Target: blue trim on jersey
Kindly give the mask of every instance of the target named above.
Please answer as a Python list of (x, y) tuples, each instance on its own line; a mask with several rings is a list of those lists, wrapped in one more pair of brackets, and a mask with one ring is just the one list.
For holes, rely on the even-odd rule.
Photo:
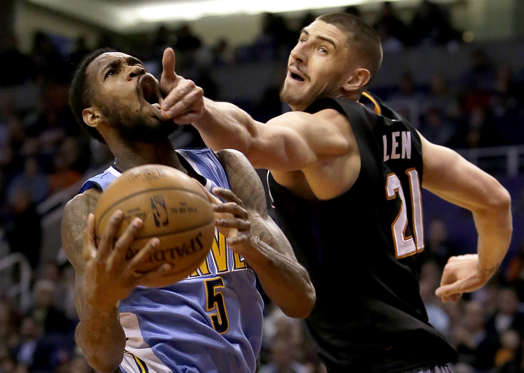
[(199, 172), (206, 178), (212, 181), (222, 188), (230, 189), (229, 182), (225, 171), (213, 151), (206, 149), (188, 150), (190, 149), (179, 149), (177, 152), (195, 164), (199, 165)]
[[(151, 348), (158, 359), (172, 371), (182, 373), (199, 371), (208, 373), (235, 372), (254, 372), (261, 346), (264, 303), (256, 285), (256, 275), (250, 268), (233, 269), (234, 260), (233, 253), (227, 246), (226, 254), (228, 266), (226, 271), (219, 273), (211, 251), (206, 259), (211, 274), (203, 276), (187, 278), (165, 288), (153, 288), (137, 287), (128, 298), (121, 301), (119, 311), (133, 313), (137, 318), (142, 338)], [(177, 151), (196, 171), (207, 179), (208, 185), (230, 189), (228, 178), (220, 162), (210, 149), (192, 150), (184, 149)], [(210, 317), (217, 312), (213, 304), (208, 305), (205, 279), (219, 276), (224, 280), (224, 286), (217, 290), (221, 293), (225, 301), (229, 328), (222, 335), (214, 329)], [(121, 173), (110, 167), (103, 172), (88, 179), (81, 187), (81, 192), (93, 187), (103, 192)]]

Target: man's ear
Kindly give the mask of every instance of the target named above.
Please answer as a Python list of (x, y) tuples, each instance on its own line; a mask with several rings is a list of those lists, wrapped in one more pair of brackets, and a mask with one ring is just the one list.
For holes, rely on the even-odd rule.
[(369, 70), (363, 67), (359, 67), (354, 70), (350, 75), (342, 86), (343, 91), (348, 93), (359, 92), (368, 84), (371, 78), (371, 74)]
[(82, 115), (84, 123), (91, 127), (96, 128), (102, 118), (101, 112), (92, 106), (91, 107), (85, 108), (82, 111)]

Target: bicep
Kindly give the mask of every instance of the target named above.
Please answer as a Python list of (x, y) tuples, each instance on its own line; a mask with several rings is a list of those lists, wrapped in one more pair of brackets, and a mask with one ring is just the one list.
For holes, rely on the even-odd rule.
[(249, 150), (248, 159), (257, 167), (279, 171), (290, 171), (303, 169), (323, 157), (333, 155), (339, 155), (347, 149), (347, 138), (344, 133), (350, 128), (341, 115), (333, 110), (326, 110), (313, 114), (302, 112), (289, 112), (272, 119), (266, 123), (258, 126), (258, 139)]
[(451, 149), (431, 143), (421, 136), (422, 143), (423, 163), (423, 179), (422, 184), (425, 189), (450, 202), (459, 206), (472, 210), (483, 208), (492, 204), (492, 200), (497, 197), (502, 188), (496, 179), (473, 164)]

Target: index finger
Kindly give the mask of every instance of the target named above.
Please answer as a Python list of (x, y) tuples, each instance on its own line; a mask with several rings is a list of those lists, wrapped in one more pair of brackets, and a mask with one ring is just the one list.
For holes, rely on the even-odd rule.
[(177, 76), (175, 71), (176, 61), (175, 53), (173, 49), (169, 47), (164, 50), (162, 60), (163, 71), (162, 72), (162, 78), (170, 80), (175, 80)]

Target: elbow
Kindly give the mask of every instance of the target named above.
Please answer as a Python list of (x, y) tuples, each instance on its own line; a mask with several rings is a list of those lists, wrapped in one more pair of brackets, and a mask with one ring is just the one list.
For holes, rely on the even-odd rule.
[(502, 213), (511, 214), (511, 197), (508, 191), (503, 187), (499, 186), (498, 190), (492, 194), (487, 207), (492, 210), (496, 210)]
[(119, 365), (109, 364), (107, 363), (109, 362), (103, 361), (95, 356), (90, 356), (87, 360), (88, 364), (97, 372), (104, 373), (114, 373), (118, 366)]
[(301, 297), (299, 303), (298, 301), (295, 307), (282, 307), (282, 310), (286, 316), (294, 318), (303, 319), (307, 318), (311, 313), (314, 307), (316, 300), (316, 292), (314, 287), (310, 282)]
[(84, 357), (91, 368), (100, 373), (114, 373), (119, 366), (121, 362), (123, 357), (123, 352), (120, 358), (108, 359), (104, 356), (103, 358), (99, 352), (90, 348), (86, 343), (83, 343), (81, 336), (82, 332), (78, 326), (75, 331), (75, 341), (80, 350), (81, 350)]

